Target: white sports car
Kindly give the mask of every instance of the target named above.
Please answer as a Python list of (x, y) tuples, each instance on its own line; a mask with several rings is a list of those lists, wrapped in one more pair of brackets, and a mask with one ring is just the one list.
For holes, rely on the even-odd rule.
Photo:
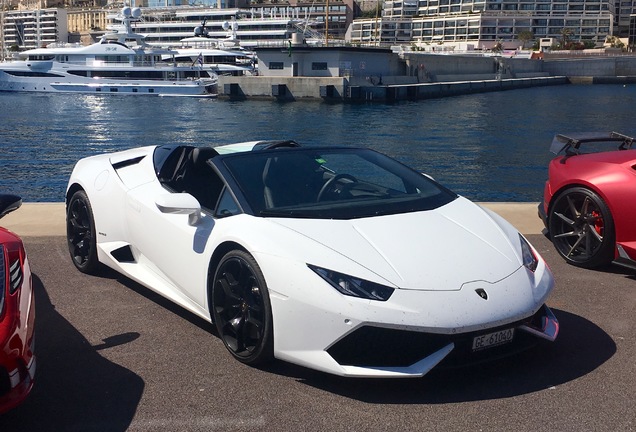
[(212, 148), (177, 145), (145, 147), (80, 159), (72, 172), (66, 193), (68, 246), (75, 266), (84, 273), (96, 273), (101, 262), (162, 295), (186, 309), (214, 323), (227, 349), (237, 360), (254, 365), (276, 358), (336, 375), (364, 377), (411, 377), (424, 375), (437, 365), (461, 364), (508, 354), (543, 339), (554, 341), (560, 325), (545, 303), (554, 285), (552, 273), (537, 252), (517, 230), (499, 216), (454, 193), (429, 178), (380, 153), (368, 149), (337, 147), (302, 147), (292, 141), (259, 141)]

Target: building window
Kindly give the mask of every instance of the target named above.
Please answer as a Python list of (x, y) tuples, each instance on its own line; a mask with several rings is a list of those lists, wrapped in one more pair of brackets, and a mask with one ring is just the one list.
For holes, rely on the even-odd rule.
[(280, 70), (284, 69), (284, 63), (282, 62), (270, 62), (269, 65), (269, 69), (272, 70)]
[(312, 62), (312, 70), (327, 70), (327, 63), (325, 62)]

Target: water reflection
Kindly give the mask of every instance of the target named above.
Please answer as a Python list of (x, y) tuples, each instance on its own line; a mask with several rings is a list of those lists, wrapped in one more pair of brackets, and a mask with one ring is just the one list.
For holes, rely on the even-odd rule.
[(595, 85), (591, 86), (560, 86), (480, 94), (389, 105), (358, 105), (309, 102), (280, 103), (267, 101), (230, 102), (204, 99), (116, 96), (3, 94), (0, 98), (0, 139), (2, 143), (0, 188), (8, 192), (21, 193), (26, 201), (60, 201), (74, 162), (81, 157), (133, 147), (170, 143), (201, 145), (216, 145), (259, 139), (294, 139), (306, 145), (354, 145), (374, 148), (430, 174), (459, 193), (476, 200), (493, 201), (538, 201), (541, 197), (547, 164), (551, 157), (548, 148), (553, 135), (560, 132), (612, 130), (634, 134), (630, 108), (636, 103), (636, 86)]

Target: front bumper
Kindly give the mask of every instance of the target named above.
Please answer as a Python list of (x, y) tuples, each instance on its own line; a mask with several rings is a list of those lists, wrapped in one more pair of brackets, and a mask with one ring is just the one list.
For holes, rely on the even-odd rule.
[[(558, 321), (544, 304), (554, 284), (553, 276), (544, 261), (540, 260), (534, 273), (522, 266), (506, 278), (492, 282), (477, 280), (464, 283), (460, 289), (447, 291), (396, 289), (388, 301), (383, 302), (343, 296), (302, 263), (293, 263), (268, 254), (256, 256), (268, 282), (273, 319), (274, 353), (276, 358), (313, 369), (341, 376), (362, 377), (421, 377), (444, 360), (445, 364), (456, 358), (458, 364), (468, 363), (501, 351), (502, 355), (513, 349), (518, 350), (536, 342), (537, 338), (554, 339), (558, 333)], [(489, 348), (483, 353), (466, 353), (464, 349), (469, 344), (471, 349), (474, 337), (496, 332), (502, 329), (514, 329), (514, 343)], [(282, 268), (286, 271), (269, 271)]]
[[(558, 320), (547, 306), (543, 305), (537, 313), (528, 319), (508, 325), (486, 330), (455, 335), (444, 335), (374, 327), (370, 326), (363, 326), (338, 342), (326, 352), (340, 365), (347, 376), (374, 377), (421, 377), (435, 367), (457, 367), (477, 363), (511, 355), (536, 345), (542, 339), (554, 342), (559, 332)], [(514, 339), (510, 342), (481, 350), (473, 350), (473, 339), (482, 335), (507, 329), (515, 329)]]
[[(481, 300), (471, 287), (451, 294), (454, 301), (448, 301), (448, 293), (422, 293), (399, 291), (386, 303), (367, 301), (369, 308), (361, 310), (362, 301), (352, 301), (343, 307), (325, 308), (329, 303), (325, 297), (321, 306), (302, 304), (289, 298), (281, 298), (275, 293), (271, 295), (274, 320), (274, 355), (279, 359), (336, 375), (354, 377), (421, 377), (437, 366), (460, 366), (506, 356), (526, 349), (542, 340), (553, 341), (559, 333), (559, 321), (544, 303), (548, 293), (536, 302), (531, 298), (516, 304), (523, 295), (498, 297), (497, 291), (488, 286), (489, 300)], [(513, 341), (499, 345), (495, 344), (483, 350), (473, 350), (474, 338), (513, 329), (514, 333)], [(553, 279), (547, 270), (539, 286), (552, 286)], [(430, 308), (418, 308), (417, 302), (422, 296)], [(472, 317), (466, 317), (466, 311), (472, 311)], [(438, 325), (424, 325), (434, 321)], [(437, 296), (443, 301), (435, 301)]]

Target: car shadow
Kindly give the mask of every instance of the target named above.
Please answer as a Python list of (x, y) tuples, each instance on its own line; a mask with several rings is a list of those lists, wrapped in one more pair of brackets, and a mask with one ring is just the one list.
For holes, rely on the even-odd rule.
[(506, 398), (550, 389), (582, 377), (596, 369), (613, 356), (616, 351), (616, 345), (609, 335), (593, 323), (577, 315), (560, 310), (553, 310), (561, 325), (560, 335), (554, 343), (543, 343), (532, 349), (497, 361), (453, 369), (435, 369), (421, 379), (363, 379), (338, 377), (279, 362), (264, 369), (277, 374), (290, 376), (309, 386), (367, 403), (388, 404), (440, 404)]
[(41, 280), (34, 273), (33, 283), (36, 305), (35, 351), (37, 358), (37, 369), (33, 390), (24, 403), (0, 417), (0, 431), (33, 431), (90, 430), (126, 431), (131, 424), (145, 387), (144, 381), (135, 373), (104, 358), (96, 351), (129, 342), (140, 336), (134, 332), (107, 338), (99, 346), (91, 346), (81, 333), (56, 311)]
[(595, 269), (591, 271), (599, 271), (605, 273), (612, 274), (620, 276), (624, 276), (627, 279), (636, 280), (636, 269), (618, 264), (613, 263), (608, 266)]
[[(570, 312), (552, 308), (560, 323), (560, 335), (554, 343), (542, 342), (537, 347), (509, 357), (481, 364), (451, 369), (437, 368), (420, 379), (381, 379), (345, 378), (324, 373), (281, 361), (276, 361), (257, 368), (263, 371), (294, 379), (306, 385), (345, 397), (370, 403), (385, 404), (438, 404), (506, 398), (550, 389), (582, 377), (598, 368), (615, 354), (616, 346), (611, 337), (593, 322)], [(219, 337), (214, 325), (191, 313), (152, 291), (111, 269), (105, 268), (100, 271), (99, 277), (112, 279), (212, 335)]]
[[(328, 374), (280, 361), (259, 367), (262, 371), (292, 378), (306, 385), (346, 397), (370, 403), (387, 404), (439, 404), (505, 398), (547, 390), (582, 377), (598, 368), (615, 354), (616, 346), (611, 337), (594, 323), (580, 316), (558, 309), (552, 309), (560, 323), (560, 335), (554, 343), (542, 342), (537, 347), (509, 357), (482, 364), (452, 369), (438, 368), (420, 379), (381, 379), (345, 378)], [(100, 271), (100, 277), (111, 278), (216, 337), (219, 337), (214, 325), (202, 319), (141, 285), (110, 269)]]

